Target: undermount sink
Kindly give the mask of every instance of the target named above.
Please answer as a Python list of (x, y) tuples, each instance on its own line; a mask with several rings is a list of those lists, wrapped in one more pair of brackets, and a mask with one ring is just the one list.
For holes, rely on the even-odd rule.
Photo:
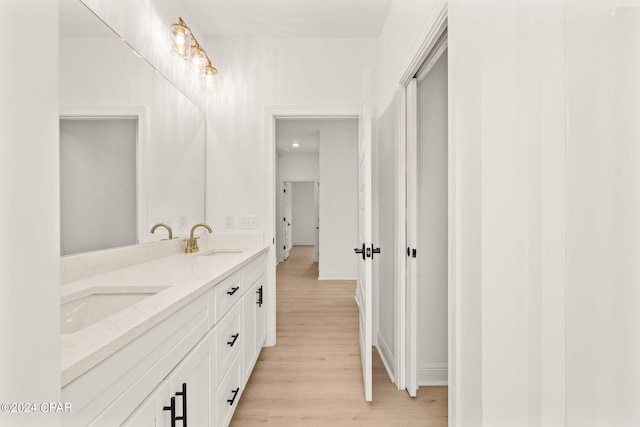
[(211, 256), (229, 254), (235, 254), (244, 252), (244, 250), (242, 249), (213, 249), (215, 250), (211, 250), (204, 252), (200, 253), (199, 256)]
[(144, 292), (133, 290), (106, 291), (98, 290), (91, 293), (61, 304), (61, 334), (70, 334), (102, 320), (139, 302), (156, 294), (160, 290), (153, 292)]

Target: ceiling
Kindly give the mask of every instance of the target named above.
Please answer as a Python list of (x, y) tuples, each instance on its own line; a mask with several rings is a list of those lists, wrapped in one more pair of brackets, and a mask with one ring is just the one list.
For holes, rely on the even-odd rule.
[[(357, 129), (358, 125), (358, 120), (354, 118), (352, 119), (280, 119), (276, 120), (276, 150), (280, 155), (301, 154), (319, 154), (319, 139), (320, 131), (327, 129)], [(297, 147), (293, 147), (294, 143), (300, 145)]]
[(235, 36), (258, 37), (297, 37), (320, 38), (378, 38), (383, 27), (392, 0), (183, 0), (199, 30), (204, 32), (206, 36), (222, 37)]

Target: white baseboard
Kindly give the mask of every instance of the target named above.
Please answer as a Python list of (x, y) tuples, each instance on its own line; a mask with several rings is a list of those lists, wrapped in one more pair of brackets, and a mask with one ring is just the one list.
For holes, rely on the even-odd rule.
[(314, 241), (308, 242), (301, 242), (297, 241), (299, 242), (293, 242), (292, 246), (315, 246), (315, 242)]
[(393, 353), (390, 348), (383, 335), (378, 330), (377, 337), (377, 343), (376, 347), (387, 372), (390, 378), (391, 382), (396, 383), (395, 378), (394, 368), (393, 361)]
[(418, 386), (448, 386), (448, 367), (446, 363), (439, 364), (437, 363), (419, 366), (418, 369)]
[(357, 272), (319, 272), (318, 280), (357, 280)]

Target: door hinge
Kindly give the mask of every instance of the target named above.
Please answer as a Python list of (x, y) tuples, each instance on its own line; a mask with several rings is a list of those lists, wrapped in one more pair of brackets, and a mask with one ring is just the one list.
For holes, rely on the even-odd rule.
[(286, 250), (286, 246), (283, 246), (283, 250)]

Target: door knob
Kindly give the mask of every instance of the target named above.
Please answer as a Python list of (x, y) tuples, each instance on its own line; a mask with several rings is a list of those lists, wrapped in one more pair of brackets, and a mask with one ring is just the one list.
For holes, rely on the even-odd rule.
[(365, 260), (366, 258), (365, 249), (365, 245), (363, 242), (362, 247), (363, 248), (354, 248), (355, 253), (358, 254), (362, 254), (362, 259)]
[(372, 243), (371, 248), (372, 255), (371, 256), (373, 260), (374, 254), (380, 254), (380, 248), (375, 248), (373, 244)]

